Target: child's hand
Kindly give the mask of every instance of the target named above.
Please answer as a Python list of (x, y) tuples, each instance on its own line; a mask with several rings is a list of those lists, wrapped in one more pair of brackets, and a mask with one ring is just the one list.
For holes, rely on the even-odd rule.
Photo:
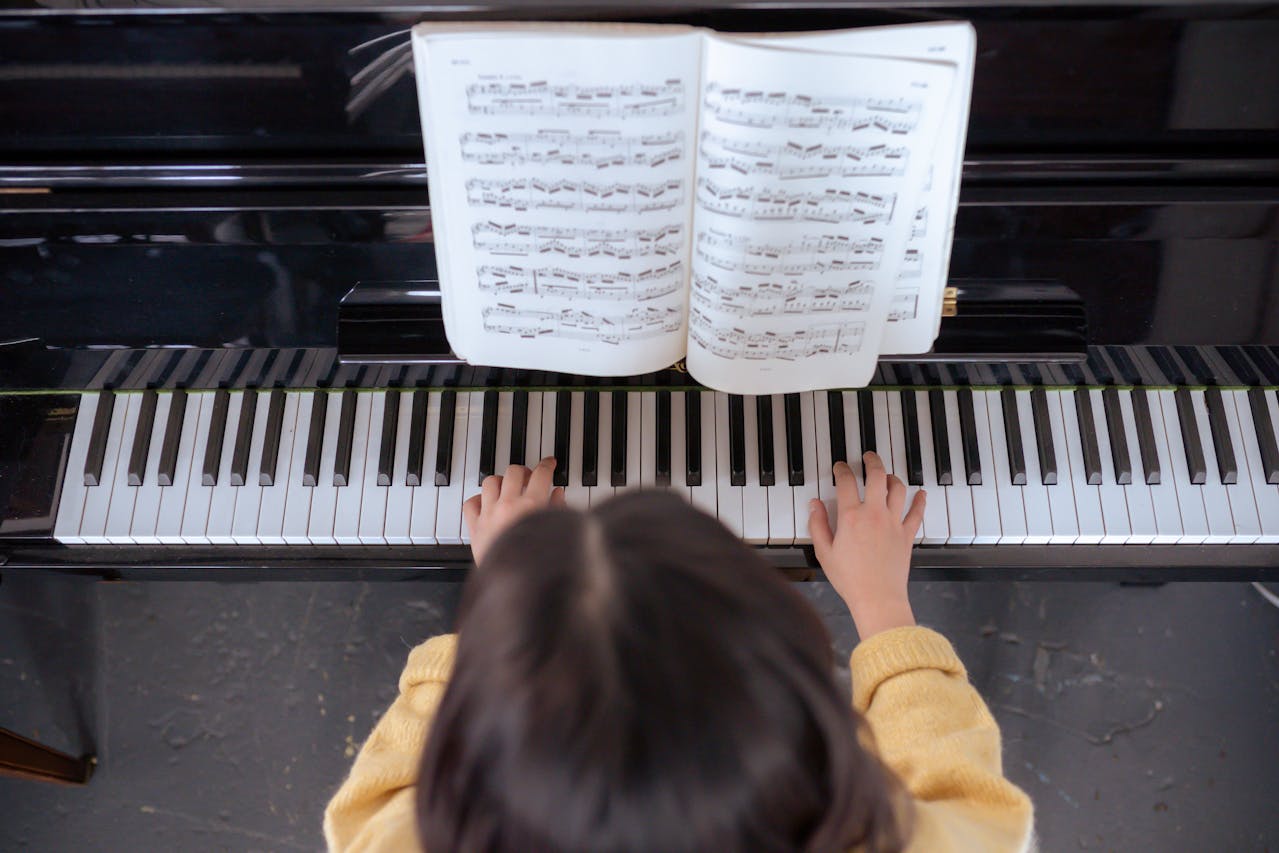
[(482, 492), (469, 498), (463, 505), (463, 517), (471, 535), (471, 544), (474, 560), (478, 564), (494, 539), (515, 521), (529, 513), (548, 506), (565, 506), (563, 488), (552, 488), (552, 475), (556, 465), (555, 457), (548, 457), (541, 460), (532, 470), (522, 465), (510, 465), (504, 475), (491, 475), (482, 482)]
[(809, 528), (816, 555), (827, 577), (849, 607), (862, 640), (889, 628), (915, 624), (908, 598), (907, 585), (912, 545), (923, 520), (925, 493), (921, 490), (915, 495), (908, 513), (903, 517), (906, 487), (898, 477), (887, 474), (882, 461), (876, 453), (869, 452), (864, 455), (866, 471), (865, 500), (860, 499), (854, 473), (845, 462), (834, 465), (837, 500), (837, 530), (832, 533), (826, 511), (820, 500), (811, 502)]

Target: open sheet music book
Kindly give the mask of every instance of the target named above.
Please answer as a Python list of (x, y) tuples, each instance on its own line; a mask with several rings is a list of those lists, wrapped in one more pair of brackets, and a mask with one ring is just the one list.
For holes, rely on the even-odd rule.
[(711, 388), (734, 393), (765, 394), (865, 385), (881, 353), (925, 353), (938, 333), (957, 198), (975, 49), (974, 31), (964, 22), (782, 35), (728, 35), (679, 26), (560, 24), (419, 24), (412, 32), (446, 334), (456, 354), (475, 364), (609, 376), (647, 373), (685, 358), (689, 374)]

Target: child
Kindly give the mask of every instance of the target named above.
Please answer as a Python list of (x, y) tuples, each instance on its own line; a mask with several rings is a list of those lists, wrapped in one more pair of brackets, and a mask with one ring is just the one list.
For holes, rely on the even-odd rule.
[(1002, 777), (999, 730), (946, 639), (915, 624), (907, 594), (910, 549), (922, 519), (924, 496), (920, 491), (903, 519), (906, 488), (868, 452), (864, 501), (849, 465), (836, 464), (837, 530), (833, 534), (820, 502), (814, 502), (808, 523), (817, 558), (851, 611), (862, 641), (852, 655), (853, 709), (848, 708), (832, 680), (832, 644), (815, 611), (763, 559), (716, 521), (667, 493), (629, 494), (583, 512), (564, 508), (562, 491), (551, 488), (554, 459), (489, 478), (464, 508), (477, 566), (465, 588), (455, 635), (435, 637), (411, 651), (396, 700), (365, 743), (349, 776), (326, 810), (324, 829), (331, 851), (656, 851), (1022, 851), (1031, 847), (1032, 807), (1027, 796)]

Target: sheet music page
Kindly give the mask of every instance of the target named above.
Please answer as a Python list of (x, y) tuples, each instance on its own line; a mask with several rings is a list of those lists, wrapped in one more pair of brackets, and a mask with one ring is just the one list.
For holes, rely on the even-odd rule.
[(930, 171), (905, 250), (880, 350), (889, 354), (920, 353), (930, 351), (940, 328), (942, 292), (947, 282), (971, 97), (976, 42), (975, 31), (968, 22), (931, 22), (911, 25), (780, 35), (749, 39), (763, 44), (841, 53), (952, 62), (956, 68), (955, 82), (938, 130)]
[(687, 337), (686, 315), (693, 162), (701, 35), (683, 27), (637, 36), (615, 28), (556, 33), (543, 27), (505, 32), (436, 33), (421, 25), (414, 29), (414, 46), (447, 335), (455, 351), (472, 363), (605, 376), (643, 373), (667, 367), (684, 355)]
[(951, 65), (800, 51), (709, 37), (705, 48), (694, 218), (688, 366), (693, 377), (714, 388), (736, 393), (767, 394), (863, 385), (870, 381), (880, 350), (880, 341), (937, 132), (955, 73)]

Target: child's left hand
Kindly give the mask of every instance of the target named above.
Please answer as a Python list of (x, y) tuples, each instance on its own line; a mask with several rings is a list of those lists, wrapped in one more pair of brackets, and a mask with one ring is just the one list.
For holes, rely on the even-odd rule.
[(556, 465), (555, 457), (545, 457), (532, 470), (522, 465), (510, 465), (504, 475), (491, 475), (483, 480), (481, 493), (469, 498), (463, 505), (463, 517), (471, 535), (471, 546), (476, 564), (481, 561), (489, 546), (503, 530), (528, 513), (550, 506), (565, 506), (563, 488), (552, 488), (552, 475)]

